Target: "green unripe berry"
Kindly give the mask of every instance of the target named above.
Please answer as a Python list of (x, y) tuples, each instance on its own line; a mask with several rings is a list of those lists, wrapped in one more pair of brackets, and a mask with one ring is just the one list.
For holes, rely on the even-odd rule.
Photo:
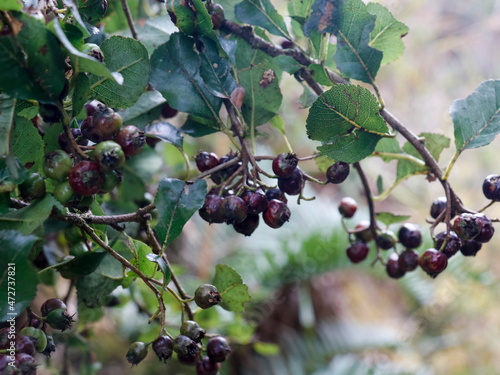
[(31, 173), (19, 186), (19, 190), (21, 195), (25, 200), (29, 200), (43, 197), (46, 192), (46, 186), (45, 181), (41, 175), (37, 173)]
[(46, 176), (50, 178), (54, 179), (58, 181), (63, 181), (68, 178), (70, 170), (73, 166), (73, 161), (67, 153), (61, 150), (55, 150), (45, 155), (43, 166), (43, 171)]
[(215, 286), (208, 284), (202, 284), (196, 289), (194, 299), (195, 303), (202, 309), (206, 309), (216, 305), (220, 303), (222, 299), (220, 294)]
[(134, 342), (129, 348), (128, 353), (127, 351), (126, 358), (127, 360), (130, 364), (135, 365), (139, 364), (147, 355), (148, 351), (148, 348), (146, 344), (142, 342)]
[(105, 141), (100, 143), (96, 146), (95, 153), (95, 158), (99, 163), (102, 169), (108, 171), (120, 168), (125, 164), (125, 155), (120, 145), (113, 141)]
[(25, 328), (21, 329), (20, 334), (27, 336), (32, 340), (34, 344), (37, 351), (38, 352), (43, 352), (45, 349), (47, 345), (47, 338), (44, 332), (40, 329), (39, 329), (32, 327), (23, 327)]

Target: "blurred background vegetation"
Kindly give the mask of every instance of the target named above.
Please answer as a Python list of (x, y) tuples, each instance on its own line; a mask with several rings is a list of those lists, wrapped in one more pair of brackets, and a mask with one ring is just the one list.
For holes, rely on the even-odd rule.
[[(370, 266), (374, 253), (360, 265), (350, 265), (345, 254), (347, 235), (342, 229), (336, 203), (345, 195), (354, 197), (362, 207), (348, 225), (352, 228), (360, 219), (369, 219), (358, 176), (353, 173), (343, 185), (307, 186), (306, 196), (316, 196), (314, 201), (297, 204), (289, 198), (292, 216), (290, 221), (278, 231), (261, 225), (251, 237), (243, 237), (224, 225), (208, 225), (196, 215), (187, 225), (183, 234), (171, 247), (169, 256), (178, 269), (187, 290), (192, 292), (202, 282), (211, 281), (216, 263), (223, 263), (234, 267), (249, 286), (252, 298), (243, 314), (235, 314), (217, 308), (199, 313), (196, 317), (207, 331), (225, 333), (231, 340), (233, 353), (220, 374), (254, 375), (283, 374), (343, 375), (366, 374), (498, 374), (500, 367), (500, 328), (499, 267), (496, 263), (498, 235), (473, 258), (453, 257), (446, 271), (433, 281), (419, 269), (397, 281), (388, 278), (382, 265)], [(404, 39), (406, 50), (402, 58), (380, 70), (377, 80), (388, 109), (414, 132), (441, 132), (452, 139), (451, 147), (443, 152), (439, 165), (445, 166), (454, 154), (453, 127), (447, 111), (453, 100), (469, 95), (481, 81), (500, 77), (500, 0), (473, 1), (385, 0), (380, 2), (411, 29)], [(62, 334), (57, 340), (70, 344), (70, 351), (57, 350), (52, 361), (57, 368), (64, 359), (72, 364), (74, 374), (193, 374), (195, 369), (171, 363), (164, 365), (152, 353), (137, 367), (131, 369), (124, 357), (130, 343), (137, 340), (152, 341), (158, 333), (158, 324), (148, 325), (148, 315), (141, 312), (153, 309), (155, 301), (148, 291), (138, 285), (130, 290), (116, 290), (120, 305), (106, 309), (102, 320), (82, 327), (89, 343)], [(498, 153), (499, 140), (495, 140), (488, 148), (466, 151), (458, 161), (450, 177), (450, 182), (467, 207), (479, 209), (488, 203), (480, 190), (485, 175), (500, 172)], [(431, 246), (426, 220), (432, 199), (444, 195), (440, 184), (427, 182), (424, 175), (402, 182), (384, 202), (376, 202), (376, 210), (411, 215), (410, 221), (421, 225), (428, 238), (419, 251)], [(317, 145), (305, 136), (305, 119), (308, 111), (298, 104), (303, 87), (285, 73), (282, 80), (283, 104), (280, 114), (285, 118), (290, 143), (299, 156), (311, 155)], [(183, 160), (172, 145), (158, 145), (151, 190), (162, 177), (183, 177)], [(231, 144), (221, 134), (195, 139), (185, 136), (185, 149), (192, 156), (201, 148), (224, 156)], [(374, 189), (377, 175), (381, 174), (386, 187), (395, 179), (395, 165), (373, 158), (362, 163)], [(278, 132), (264, 124), (258, 154), (274, 155), (287, 150)], [(169, 300), (170, 324), (178, 327), (178, 305)], [(300, 166), (321, 179), (315, 161)], [(485, 211), (492, 219), (500, 216), (500, 210), (494, 206)], [(54, 293), (49, 287), (39, 292), (40, 301)], [(286, 2), (273, 1), (276, 7), (286, 15)], [(64, 294), (68, 286), (64, 280), (58, 284), (58, 294)], [(40, 374), (53, 374), (49, 364), (38, 369)], [(110, 0), (110, 9), (118, 9), (119, 0)], [(172, 123), (182, 125), (184, 118), (180, 114)], [(75, 298), (70, 301), (70, 311), (76, 311)]]

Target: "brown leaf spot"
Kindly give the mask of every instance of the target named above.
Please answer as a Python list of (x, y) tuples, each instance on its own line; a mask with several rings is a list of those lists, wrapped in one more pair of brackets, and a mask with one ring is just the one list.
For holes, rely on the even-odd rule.
[(327, 28), (331, 22), (332, 18), (334, 5), (332, 3), (328, 2), (325, 7), (324, 11), (323, 11), (320, 19), (318, 25), (318, 31), (321, 32)]
[(266, 88), (272, 83), (275, 78), (276, 80), (276, 75), (274, 71), (271, 69), (266, 70), (268, 71), (263, 72), (261, 79), (259, 83), (261, 87)]

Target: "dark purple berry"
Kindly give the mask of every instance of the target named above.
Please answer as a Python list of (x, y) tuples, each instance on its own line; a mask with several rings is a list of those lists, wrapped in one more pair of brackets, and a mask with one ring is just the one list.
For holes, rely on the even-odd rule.
[(369, 252), (369, 246), (365, 243), (361, 241), (356, 241), (348, 246), (346, 253), (348, 257), (352, 263), (358, 263), (364, 260), (367, 256)]
[(287, 199), (284, 193), (278, 188), (271, 188), (266, 191), (266, 196), (268, 201), (270, 201), (274, 199), (282, 201), (283, 203), (287, 203)]
[(331, 183), (338, 184), (344, 182), (349, 175), (350, 171), (350, 164), (340, 161), (338, 161), (329, 166), (327, 170), (326, 175), (327, 181)]
[(267, 210), (268, 200), (266, 196), (261, 189), (254, 191), (248, 190), (244, 191), (241, 197), (245, 202), (247, 206), (248, 214), (258, 214)]
[(98, 163), (87, 161), (81, 161), (70, 170), (69, 177), (69, 183), (74, 192), (81, 195), (88, 196), (95, 194), (99, 192), (104, 181), (104, 178)]
[(46, 357), (50, 357), (53, 352), (55, 352), (56, 348), (56, 346), (52, 336), (48, 334), (46, 334), (47, 342), (47, 344), (42, 354), (46, 356)]
[(167, 103), (165, 103), (162, 108), (161, 115), (165, 119), (174, 117), (175, 116), (178, 114), (178, 110), (177, 110), (173, 108)]
[(460, 249), (461, 253), (465, 256), (476, 256), (477, 252), (479, 252), (480, 251), (482, 247), (482, 243), (479, 242), (475, 240), (462, 240), (462, 245)]
[(24, 335), (24, 336), (29, 338), (33, 343), (37, 352), (42, 352), (45, 350), (47, 343), (47, 339), (46, 335), (42, 329), (40, 329), (32, 327), (26, 327), (22, 328), (20, 332), (19, 332), (21, 336)]
[(199, 348), (197, 344), (190, 338), (184, 335), (178, 335), (174, 340), (174, 350), (177, 354), (179, 359), (182, 363), (190, 365), (194, 365), (199, 354)]
[[(446, 231), (438, 233), (435, 237), (435, 248), (443, 253), (449, 258), (456, 254), (460, 249), (462, 245), (462, 242), (455, 232), (451, 231), (448, 233)], [(446, 244), (443, 249), (443, 244), (446, 239)]]
[(221, 367), (220, 363), (211, 361), (208, 356), (204, 356), (203, 359), (196, 364), (196, 374), (199, 375), (217, 375)]
[(420, 246), (422, 242), (422, 237), (421, 232), (419, 228), (416, 224), (406, 223), (400, 229), (398, 233), (398, 237), (401, 244), (407, 248), (411, 249), (416, 248)]
[(128, 353), (127, 351), (126, 358), (127, 360), (130, 364), (135, 365), (139, 364), (147, 355), (148, 351), (148, 347), (147, 346), (144, 342), (134, 342), (129, 348)]
[(139, 130), (136, 126), (132, 125), (127, 125), (121, 129), (118, 133), (115, 138), (115, 142), (119, 144), (124, 152), (125, 156), (129, 157), (137, 155), (143, 151), (145, 147), (146, 141), (144, 134), (144, 132)]
[(243, 221), (247, 217), (248, 211), (247, 206), (244, 200), (236, 195), (231, 195), (224, 198), (225, 218), (226, 223), (230, 224), (239, 223)]
[(183, 322), (180, 328), (180, 334), (186, 336), (190, 338), (197, 343), (198, 343), (205, 337), (206, 331), (202, 328), (201, 328), (197, 322), (190, 320), (188, 320)]
[(297, 166), (289, 178), (278, 178), (278, 185), (281, 191), (289, 195), (297, 195), (301, 192), (303, 184), (303, 175), (301, 170)]
[(209, 170), (219, 165), (219, 159), (215, 153), (211, 153), (203, 151), (199, 151), (195, 158), (196, 165), (199, 171), (202, 172)]
[(29, 337), (27, 335), (21, 334), (17, 334), (16, 337), (15, 341), (16, 351), (19, 353), (24, 353), (29, 355), (33, 357), (35, 356), (37, 352), (34, 341)]
[(206, 196), (204, 205), (199, 211), (200, 216), (206, 221), (210, 223), (223, 223), (226, 219), (224, 198), (217, 195), (210, 194)]
[(194, 297), (194, 301), (197, 305), (199, 307), (203, 309), (207, 309), (218, 304), (222, 301), (221, 296), (217, 289), (214, 285), (208, 284), (202, 284), (196, 289)]
[[(435, 219), (445, 210), (447, 205), (447, 201), (446, 197), (438, 197), (433, 201), (431, 206), (430, 213), (431, 217)], [(451, 218), (455, 216), (455, 214), (454, 210), (452, 210), (451, 214)]]
[[(220, 184), (222, 182), (226, 180), (230, 177), (238, 170), (241, 165), (241, 160), (221, 170), (211, 174), (211, 178), (216, 184)], [(219, 159), (219, 165), (226, 163), (238, 157), (239, 154), (231, 152), (224, 156)]]
[(272, 170), (276, 176), (282, 178), (286, 178), (290, 177), (295, 170), (298, 164), (298, 160), (295, 154), (287, 153), (289, 154), (284, 153), (277, 155), (274, 159), (272, 163)]
[(474, 239), (474, 240), (482, 243), (486, 243), (490, 241), (494, 234), (495, 230), (492, 224), (492, 222), (486, 215), (482, 214), (475, 214), (476, 218), (481, 222), (481, 230), (479, 234)]
[(152, 348), (155, 353), (161, 362), (163, 360), (164, 364), (172, 355), (173, 351), (173, 340), (169, 337), (165, 335), (162, 335), (157, 338), (152, 344)]
[(463, 240), (469, 240), (473, 239), (480, 234), (482, 227), (482, 221), (475, 215), (467, 213), (462, 213), (454, 220), (453, 225), (453, 231)]
[(400, 269), (406, 272), (415, 270), (417, 267), (419, 263), (419, 255), (417, 251), (410, 249), (405, 249), (399, 256), (398, 262), (399, 266)]
[(221, 336), (217, 336), (210, 339), (207, 344), (207, 354), (211, 361), (216, 363), (223, 362), (226, 360), (231, 350), (225, 338)]
[(234, 224), (233, 223), (233, 228), (234, 228), (236, 232), (242, 234), (246, 236), (249, 236), (255, 231), (259, 224), (259, 215), (255, 214), (248, 214), (246, 218), (242, 222)]
[(397, 237), (396, 236), (392, 231), (388, 230), (384, 230), (377, 236), (375, 241), (376, 241), (377, 246), (384, 250), (387, 250), (394, 247), (397, 241)]
[(63, 301), (59, 299), (55, 298), (52, 298), (47, 300), (42, 304), (40, 309), (43, 317), (47, 317), (49, 313), (57, 309), (67, 309), (67, 307)]
[(270, 227), (275, 229), (279, 228), (286, 222), (290, 219), (291, 214), (290, 210), (287, 205), (283, 202), (279, 200), (273, 199), (268, 202), (268, 206), (266, 210), (263, 214), (263, 218), (265, 223)]
[(359, 240), (363, 242), (367, 243), (373, 240), (373, 233), (370, 227), (370, 222), (366, 220), (361, 220), (355, 227), (353, 231), (353, 233), (356, 237)]
[(483, 183), (482, 188), (484, 194), (486, 198), (495, 201), (499, 201), (500, 199), (500, 176), (498, 175), (488, 175), (485, 179)]
[(100, 102), (96, 100), (94, 100), (84, 105), (87, 115), (87, 117), (90, 117), (96, 112), (103, 109), (105, 106)]
[[(88, 145), (88, 139), (85, 138), (82, 134), (81, 130), (77, 128), (72, 128), (70, 130), (75, 140), (78, 145), (84, 146)], [(69, 141), (64, 132), (61, 132), (58, 137), (58, 141), (60, 148), (64, 151), (68, 153), (69, 153), (73, 152), (71, 150)]]
[(106, 107), (99, 107), (97, 111), (93, 113), (91, 117), (87, 117), (81, 124), (81, 130), (83, 135), (92, 142), (97, 143), (108, 140), (112, 140), (119, 131), (122, 125), (122, 120), (121, 116), (110, 108)]
[[(34, 357), (24, 353), (19, 353), (15, 354), (16, 366), (22, 375), (36, 375), (37, 371), (37, 365), (35, 361)], [(12, 373), (15, 374), (17, 373)]]
[(341, 215), (346, 218), (350, 218), (353, 217), (357, 210), (358, 205), (357, 204), (356, 200), (350, 197), (343, 197), (339, 203), (338, 208), (338, 209)]
[(443, 253), (433, 248), (427, 250), (420, 256), (419, 260), (419, 264), (422, 269), (430, 276), (434, 278), (440, 273), (446, 269), (448, 262), (448, 257)]
[(404, 276), (405, 275), (405, 271), (404, 270), (400, 268), (399, 261), (399, 257), (397, 253), (391, 253), (387, 261), (386, 267), (386, 271), (389, 277), (396, 279), (398, 279)]
[(284, 49), (292, 48), (294, 45), (294, 43), (288, 39), (286, 39), (281, 42), (281, 47)]

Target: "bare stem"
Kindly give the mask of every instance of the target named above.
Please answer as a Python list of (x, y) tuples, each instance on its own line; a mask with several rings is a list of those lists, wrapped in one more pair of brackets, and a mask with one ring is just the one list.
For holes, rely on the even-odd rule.
[(133, 19), (127, 0), (121, 0), (122, 7), (124, 12), (132, 35), (134, 39), (138, 40), (138, 36), (137, 31), (135, 27)]

